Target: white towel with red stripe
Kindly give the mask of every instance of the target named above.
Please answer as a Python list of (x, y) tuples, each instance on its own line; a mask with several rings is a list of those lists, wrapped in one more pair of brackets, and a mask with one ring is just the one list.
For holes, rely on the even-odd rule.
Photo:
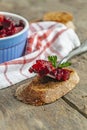
[(46, 58), (50, 55), (57, 55), (59, 59), (59, 60), (63, 58), (64, 57), (69, 54), (69, 52), (76, 48), (76, 47), (80, 46), (80, 41), (77, 35), (74, 30), (71, 29), (66, 27), (66, 26), (60, 23), (54, 22), (39, 22), (37, 23), (33, 23), (30, 25), (29, 36), (26, 46), (25, 56), (24, 54), (24, 56), (14, 60), (0, 64), (0, 89), (5, 88), (9, 86), (13, 85), (28, 78), (30, 78), (36, 74), (31, 73), (28, 71), (30, 67), (34, 64), (37, 59), (48, 59)]

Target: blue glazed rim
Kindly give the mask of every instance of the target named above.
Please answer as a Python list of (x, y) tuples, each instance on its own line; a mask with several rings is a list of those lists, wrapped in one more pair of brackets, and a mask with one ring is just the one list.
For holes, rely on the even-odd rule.
[[(19, 15), (13, 13), (5, 12), (0, 12), (0, 15), (3, 15), (7, 17), (13, 17), (11, 18), (17, 21), (20, 20), (24, 21), (23, 22), (25, 27), (24, 28), (24, 29), (17, 33), (13, 35), (7, 37), (1, 38), (0, 37), (0, 42), (1, 46), (0, 44), (0, 49), (7, 48), (11, 46), (12, 46), (12, 42), (9, 42), (10, 40), (14, 40), (16, 38), (20, 39), (21, 36), (27, 35), (29, 28), (29, 22), (23, 17)], [(8, 45), (6, 42), (6, 41), (8, 41)], [(14, 45), (16, 44), (18, 43), (14, 43)], [(26, 33), (26, 34), (25, 35), (25, 33)]]
[[(25, 48), (26, 44), (26, 42), (29, 32), (29, 22), (23, 17), (19, 15), (7, 12), (0, 12), (0, 15), (3, 15), (7, 17), (11, 17), (13, 20), (17, 21), (22, 20), (24, 24), (24, 29), (17, 33), (11, 36), (6, 37), (2, 38), (0, 38), (0, 53), (1, 57), (0, 60), (0, 64), (4, 62), (7, 62), (14, 59), (21, 57)], [(23, 41), (24, 40), (26, 41)]]

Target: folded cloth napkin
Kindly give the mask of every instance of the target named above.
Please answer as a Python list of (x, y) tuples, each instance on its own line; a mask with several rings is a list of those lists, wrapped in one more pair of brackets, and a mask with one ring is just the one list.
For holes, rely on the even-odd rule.
[(75, 48), (79, 46), (80, 46), (80, 42), (78, 37), (74, 31), (74, 30), (71, 29), (66, 27), (66, 26), (60, 23), (54, 22), (39, 22), (37, 23), (32, 23), (30, 26), (29, 34), (29, 38), (28, 38), (26, 46), (25, 54), (24, 56), (14, 60), (0, 64), (0, 89), (5, 88), (9, 86), (13, 85), (21, 81), (31, 77), (35, 75), (36, 74), (29, 73), (29, 71), (28, 71), (32, 64), (33, 65), (37, 59), (48, 59), (46, 58), (50, 55), (57, 55), (59, 59), (59, 60), (68, 55), (70, 51), (71, 51)]

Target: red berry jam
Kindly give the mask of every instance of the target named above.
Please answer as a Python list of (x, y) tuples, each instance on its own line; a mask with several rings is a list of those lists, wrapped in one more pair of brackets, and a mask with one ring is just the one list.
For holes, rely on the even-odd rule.
[(50, 74), (50, 70), (51, 72), (54, 68), (51, 63), (51, 62), (43, 60), (38, 60), (37, 59), (36, 64), (35, 64), (28, 70), (32, 73), (33, 72), (37, 73), (41, 76), (43, 77), (44, 76), (48, 74), (49, 72)]
[(48, 61), (42, 60), (37, 60), (35, 64), (31, 67), (30, 67), (29, 71), (32, 73), (33, 72), (40, 74), (38, 75), (42, 77), (49, 75), (51, 76), (49, 77), (53, 77), (59, 81), (64, 81), (69, 79), (71, 71), (67, 70), (69, 69), (61, 68), (57, 68), (53, 67), (52, 63)]
[(1, 38), (13, 35), (21, 31), (24, 27), (24, 25), (22, 21), (20, 19), (18, 23), (13, 20), (12, 18), (3, 16), (4, 15), (0, 15), (0, 38)]
[(59, 81), (64, 81), (69, 79), (70, 75), (71, 70), (70, 72), (68, 69), (60, 68), (55, 68), (54, 70), (50, 72), (51, 75), (55, 77), (55, 79), (57, 79)]

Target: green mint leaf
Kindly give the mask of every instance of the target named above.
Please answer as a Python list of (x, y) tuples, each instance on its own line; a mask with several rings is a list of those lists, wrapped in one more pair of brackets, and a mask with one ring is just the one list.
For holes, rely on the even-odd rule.
[(60, 68), (66, 67), (71, 65), (71, 63), (69, 62), (65, 62), (63, 63), (58, 65), (59, 69)]
[(55, 68), (57, 65), (57, 56), (48, 56), (48, 60), (49, 60)]
[(65, 62), (61, 64), (57, 65), (57, 56), (48, 56), (48, 61), (50, 61), (51, 62), (53, 66), (57, 68), (57, 67), (61, 68), (70, 66), (72, 64), (69, 62)]

